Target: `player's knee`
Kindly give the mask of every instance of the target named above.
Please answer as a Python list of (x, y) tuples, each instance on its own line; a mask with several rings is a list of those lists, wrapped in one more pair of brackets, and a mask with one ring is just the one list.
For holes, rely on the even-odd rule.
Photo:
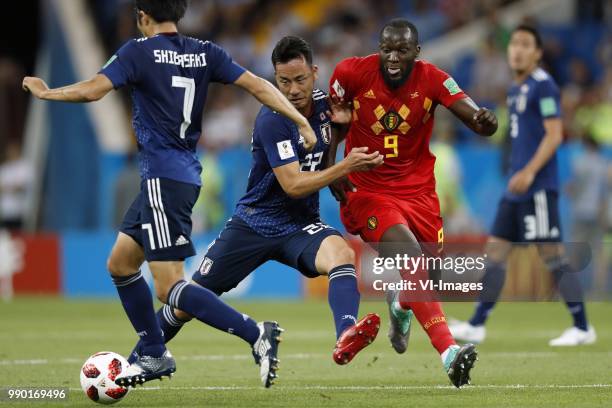
[(560, 276), (558, 276), (559, 272), (565, 269), (569, 265), (569, 261), (566, 257), (556, 254), (544, 253), (546, 254), (541, 254), (541, 258), (546, 266), (548, 270), (552, 272), (556, 282)]
[(107, 260), (107, 269), (111, 275), (111, 276), (115, 276), (119, 277), (124, 276), (128, 276), (138, 272), (138, 270), (122, 262), (116, 257), (111, 255)]
[[(157, 299), (164, 304), (168, 304), (168, 300), (170, 296), (171, 291), (178, 282), (182, 281), (181, 277), (164, 276), (163, 280), (154, 275), (155, 290)], [(171, 307), (177, 307), (177, 304), (172, 304)]]
[[(170, 281), (166, 280), (155, 279), (154, 275), (155, 283), (155, 291), (157, 299), (162, 303), (166, 304), (169, 297), (170, 292), (173, 286)], [(174, 304), (170, 306), (175, 306)]]
[(200, 274), (197, 271), (192, 278), (190, 284), (198, 286), (210, 291), (214, 293), (215, 295), (220, 296), (229, 291), (235, 288), (239, 283), (232, 286), (223, 285), (219, 286), (215, 284), (205, 280), (204, 281), (200, 280), (200, 276), (195, 276)]
[(188, 321), (192, 319), (192, 316), (185, 312), (179, 309), (174, 309), (174, 314), (176, 317), (177, 318), (183, 322), (184, 322)]
[(111, 257), (110, 256), (107, 260), (106, 265), (107, 269), (111, 275), (116, 276), (117, 276), (115, 272), (116, 272), (116, 266)]
[(550, 261), (551, 262), (559, 261), (563, 257), (564, 253), (558, 243), (545, 243), (537, 245), (538, 255), (546, 262)]
[(156, 296), (159, 301), (165, 304), (167, 303), (169, 292), (171, 288), (166, 285), (156, 285)]
[(349, 246), (347, 245), (338, 251), (338, 252), (336, 256), (336, 263), (339, 265), (344, 265), (349, 264), (354, 265), (355, 263), (355, 253), (353, 249)]
[(488, 257), (488, 262), (498, 263), (502, 263), (506, 261), (512, 249), (512, 244), (504, 239), (496, 237), (489, 237), (486, 246), (486, 253)]

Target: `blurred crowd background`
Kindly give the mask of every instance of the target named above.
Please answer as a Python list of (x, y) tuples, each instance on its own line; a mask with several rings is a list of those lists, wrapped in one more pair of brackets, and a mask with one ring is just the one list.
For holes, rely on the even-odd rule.
[[(485, 21), (487, 32), (470, 52), (442, 67), (480, 104), (495, 109), (500, 120), (499, 132), (491, 139), (478, 138), (439, 107), (432, 149), (438, 158), (436, 174), (447, 234), (486, 234), (498, 191), (504, 186), (488, 191), (474, 187), (482, 176), (477, 159), (490, 151), (502, 152), (494, 158), (501, 174), (508, 145), (505, 94), (511, 80), (505, 54), (511, 28), (499, 20), (499, 10), (518, 2), (510, 0), (191, 0), (189, 11), (178, 27), (184, 34), (214, 41), (229, 51), (235, 60), (257, 74), (273, 80), (270, 54), (277, 40), (287, 34), (301, 35), (312, 44), (320, 74), (318, 86), (325, 91), (335, 64), (346, 57), (376, 52), (379, 31), (384, 22), (394, 17), (403, 16), (416, 23), (424, 50), (431, 41), (478, 21)], [(565, 137), (568, 150), (563, 188), (569, 206), (563, 219), (567, 240), (588, 241), (599, 248), (612, 239), (612, 2), (604, 0), (574, 0), (572, 20), (562, 24), (542, 24), (542, 16), (525, 15), (524, 20), (538, 27), (544, 39), (544, 65), (561, 87)], [(15, 34), (11, 25), (2, 28), (0, 58), (0, 226), (17, 230), (22, 226), (29, 186), (37, 175), (22, 153), (29, 98), (21, 89), (21, 77), (34, 72), (42, 41), (38, 27), (45, 1), (24, 0), (12, 5), (5, 18), (22, 20), (26, 16), (31, 25)], [(234, 87), (212, 85), (205, 112), (201, 145), (205, 184), (194, 215), (196, 232), (217, 231), (232, 212), (234, 203), (244, 190), (249, 164), (249, 146), (253, 121), (260, 107), (257, 102)], [(95, 31), (109, 56), (127, 40), (137, 36), (133, 3), (129, 0), (85, 0), (95, 23)], [(139, 187), (137, 171), (132, 153), (127, 156), (113, 188), (110, 223), (94, 228), (110, 229), (116, 227)], [(336, 203), (324, 192), (322, 207), (323, 217), (333, 224), (338, 224)], [(45, 223), (44, 217), (35, 228), (62, 230), (62, 225)], [(130, 103), (128, 91), (121, 91), (123, 107), (129, 113)], [(609, 260), (604, 260), (602, 266), (610, 274)]]

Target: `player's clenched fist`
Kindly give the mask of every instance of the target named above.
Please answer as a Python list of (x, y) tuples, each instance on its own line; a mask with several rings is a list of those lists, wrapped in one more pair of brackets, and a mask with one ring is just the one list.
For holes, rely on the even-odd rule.
[(356, 147), (351, 150), (344, 160), (345, 160), (348, 166), (349, 172), (361, 171), (365, 171), (370, 170), (377, 167), (383, 163), (383, 156), (377, 151), (367, 154), (368, 147)]
[(300, 135), (304, 138), (304, 147), (306, 151), (311, 151), (315, 146), (317, 142), (317, 138), (310, 124), (306, 121), (305, 125), (300, 126), (298, 130)]
[(35, 77), (26, 77), (23, 79), (22, 86), (23, 90), (31, 92), (35, 97), (40, 98), (42, 92), (49, 89), (45, 81), (39, 78)]
[(496, 131), (498, 126), (498, 122), (495, 114), (490, 110), (481, 106), (476, 113), (474, 113), (473, 119), (477, 126), (481, 127), (482, 131), (487, 134), (491, 135)]

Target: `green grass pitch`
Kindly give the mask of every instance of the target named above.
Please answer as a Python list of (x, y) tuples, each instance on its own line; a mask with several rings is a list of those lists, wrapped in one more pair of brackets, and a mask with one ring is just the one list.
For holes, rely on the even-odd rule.
[[(281, 364), (277, 383), (270, 389), (262, 389), (248, 346), (237, 338), (192, 321), (169, 345), (178, 363), (176, 376), (170, 381), (154, 381), (130, 393), (119, 405), (124, 407), (221, 406), (269, 407), (274, 406), (303, 407), (376, 407), (380, 406), (411, 407), (612, 407), (612, 303), (592, 303), (588, 305), (588, 314), (598, 333), (596, 345), (565, 349), (551, 349), (546, 343), (569, 325), (569, 316), (561, 303), (501, 303), (495, 310), (489, 325), (487, 342), (479, 347), (480, 359), (472, 373), (473, 385), (460, 390), (451, 386), (441, 367), (440, 359), (418, 324), (414, 326), (408, 351), (403, 355), (395, 354), (386, 339), (387, 321), (384, 302), (362, 303), (361, 312), (374, 311), (381, 314), (383, 325), (376, 341), (346, 366), (335, 366), (331, 357), (334, 340), (332, 316), (325, 302), (233, 301), (234, 306), (258, 320), (275, 319), (286, 329), (280, 349)], [(108, 350), (127, 355), (136, 338), (117, 301), (69, 300), (42, 298), (20, 298), (0, 306), (0, 386), (65, 387), (70, 389), (68, 401), (60, 403), (13, 403), (17, 406), (94, 406), (79, 389), (79, 370), (82, 363), (93, 352)], [(469, 304), (445, 304), (446, 315), (466, 318), (473, 307)], [(0, 400), (0, 406), (10, 406), (9, 402)]]

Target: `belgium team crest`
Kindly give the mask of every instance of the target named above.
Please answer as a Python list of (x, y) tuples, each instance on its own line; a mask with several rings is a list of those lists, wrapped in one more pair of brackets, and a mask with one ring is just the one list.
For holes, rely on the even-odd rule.
[(367, 225), (368, 229), (372, 230), (376, 229), (378, 225), (378, 221), (376, 217), (374, 216), (370, 216), (367, 221)]
[(393, 111), (388, 111), (382, 119), (382, 122), (385, 128), (388, 132), (391, 132), (395, 130), (398, 126), (400, 122), (400, 118), (398, 114), (397, 113)]

